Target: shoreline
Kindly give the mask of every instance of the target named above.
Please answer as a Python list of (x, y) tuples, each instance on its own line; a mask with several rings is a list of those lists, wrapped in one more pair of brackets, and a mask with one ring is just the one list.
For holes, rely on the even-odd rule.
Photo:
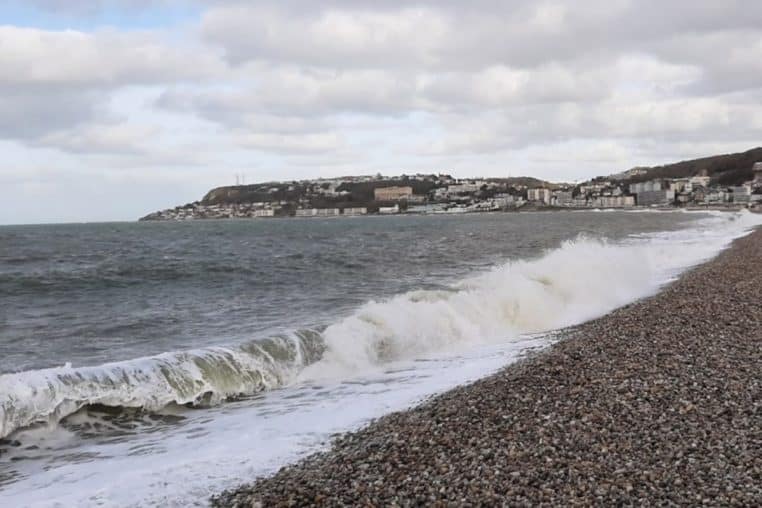
[(517, 208), (500, 209), (496, 210), (488, 209), (477, 209), (452, 212), (448, 211), (426, 212), (370, 213), (345, 215), (341, 214), (320, 216), (303, 216), (283, 215), (263, 217), (246, 217), (242, 216), (166, 218), (151, 218), (147, 216), (131, 222), (146, 223), (170, 223), (228, 221), (234, 220), (243, 221), (262, 221), (296, 219), (316, 220), (325, 219), (351, 219), (369, 217), (389, 217), (456, 216), (480, 214), (511, 214), (534, 213), (577, 212), (656, 212), (739, 212), (743, 210), (747, 210), (752, 213), (762, 213), (762, 208), (758, 207), (736, 206), (694, 206), (684, 207), (670, 206), (660, 207), (642, 206), (620, 207), (575, 207), (541, 206), (530, 205)]
[(480, 380), (431, 398), (417, 407), (384, 416), (358, 431), (342, 435), (327, 452), (316, 453), (270, 476), (211, 498), (214, 506), (290, 505), (487, 504), (660, 504), (758, 504), (762, 498), (762, 457), (759, 453), (762, 412), (762, 254), (762, 228), (758, 228), (713, 259), (686, 272), (656, 294), (571, 329), (569, 336), (542, 352)]

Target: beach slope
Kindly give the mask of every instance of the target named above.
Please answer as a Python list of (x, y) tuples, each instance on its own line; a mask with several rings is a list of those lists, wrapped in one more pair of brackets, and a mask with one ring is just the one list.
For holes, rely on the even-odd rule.
[(482, 380), (440, 395), (413, 409), (383, 417), (362, 430), (339, 438), (330, 451), (312, 456), (271, 476), (213, 498), (216, 506), (353, 505), (511, 505), (628, 504), (735, 505), (758, 506), (762, 504), (762, 230), (758, 229), (706, 264), (693, 269), (659, 293), (571, 330), (568, 337), (544, 352)]

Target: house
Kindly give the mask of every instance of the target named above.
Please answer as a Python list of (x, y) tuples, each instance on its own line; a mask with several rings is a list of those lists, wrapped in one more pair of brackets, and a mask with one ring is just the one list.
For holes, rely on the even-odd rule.
[(461, 183), (454, 185), (448, 185), (447, 190), (448, 195), (469, 194), (477, 193), (480, 189), (480, 185), (475, 182), (470, 183)]
[(405, 200), (413, 195), (413, 189), (409, 186), (392, 186), (388, 187), (380, 187), (374, 189), (374, 198), (378, 201), (394, 201)]

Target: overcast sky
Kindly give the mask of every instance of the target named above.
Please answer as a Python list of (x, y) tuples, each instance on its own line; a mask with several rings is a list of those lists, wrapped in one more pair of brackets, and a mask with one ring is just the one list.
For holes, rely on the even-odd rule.
[(502, 1), (250, 0), (4, 0), (0, 9), (0, 223), (131, 220), (149, 212), (199, 199), (210, 187), (233, 184), (238, 173), (248, 182), (373, 173), (449, 172), (457, 176), (533, 176), (553, 180), (579, 180), (636, 166), (748, 149), (762, 144), (762, 1), (670, 0)]

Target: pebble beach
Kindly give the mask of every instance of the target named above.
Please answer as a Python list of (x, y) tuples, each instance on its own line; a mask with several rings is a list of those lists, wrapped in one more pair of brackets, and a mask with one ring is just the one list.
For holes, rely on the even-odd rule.
[(420, 506), (655, 505), (762, 506), (762, 229), (757, 229), (709, 262), (691, 270), (656, 294), (567, 331), (565, 338), (544, 351), (479, 381), (441, 394), (412, 409), (382, 417), (361, 430), (338, 437), (329, 451), (312, 455), (269, 476), (211, 498), (213, 506)]

